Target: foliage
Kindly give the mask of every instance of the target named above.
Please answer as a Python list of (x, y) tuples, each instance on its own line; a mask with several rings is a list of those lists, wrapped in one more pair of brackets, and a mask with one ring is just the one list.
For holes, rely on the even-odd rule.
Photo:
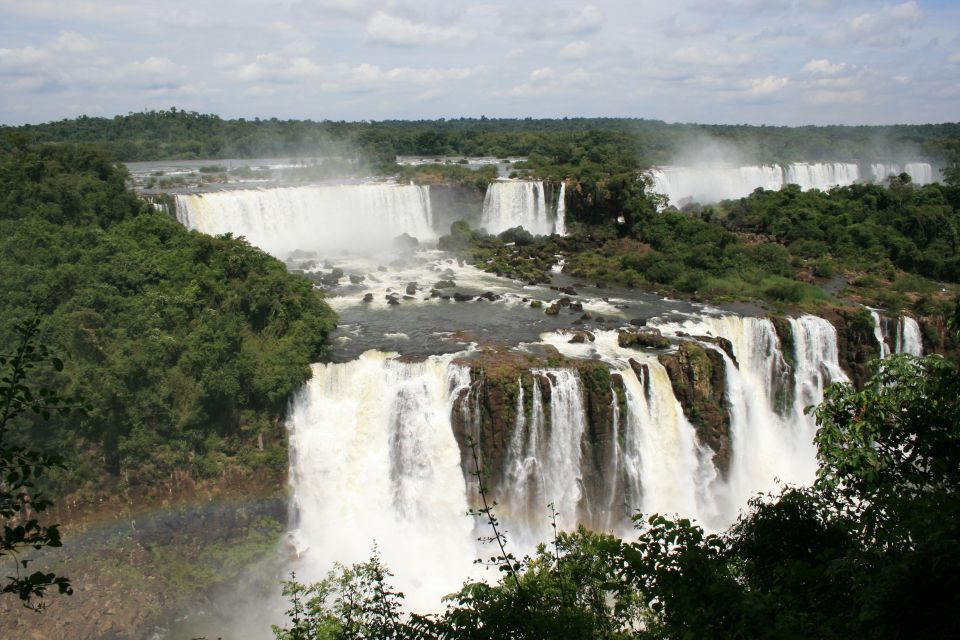
[(128, 487), (150, 490), (185, 477), (208, 478), (268, 461), (282, 465), (283, 432), (276, 425), (291, 393), (309, 376), (309, 364), (321, 354), (335, 317), (308, 280), (287, 273), (283, 264), (237, 238), (207, 236), (186, 230), (174, 220), (146, 205), (125, 188), (126, 172), (97, 147), (46, 144), (40, 147), (18, 147), (0, 158), (0, 176), (6, 187), (0, 198), (0, 269), (6, 275), (0, 283), (0, 339), (9, 342), (12, 323), (39, 304), (52, 347), (72, 354), (60, 372), (50, 372), (50, 383), (88, 399), (90, 412), (74, 424), (52, 415), (49, 423), (24, 414), (10, 428), (11, 443), (62, 455), (67, 463), (46, 480), (62, 491), (86, 483), (112, 485), (108, 473)]
[(43, 364), (62, 371), (63, 361), (51, 354), (45, 345), (36, 341), (40, 318), (34, 317), (13, 327), (19, 339), (12, 353), (0, 353), (0, 518), (3, 522), (3, 536), (0, 540), (0, 556), (12, 562), (15, 575), (7, 576), (0, 593), (17, 595), (25, 606), (38, 610), (43, 608), (42, 598), (49, 587), (56, 587), (60, 594), (73, 594), (69, 579), (40, 571), (24, 574), (32, 559), (22, 557), (25, 550), (58, 547), (62, 544), (58, 525), (43, 525), (33, 514), (45, 511), (52, 503), (37, 490), (38, 481), (50, 469), (63, 466), (60, 458), (8, 443), (8, 428), (18, 416), (31, 411), (46, 421), (54, 414), (67, 415), (77, 406), (49, 388), (33, 384), (27, 379), (32, 371)]

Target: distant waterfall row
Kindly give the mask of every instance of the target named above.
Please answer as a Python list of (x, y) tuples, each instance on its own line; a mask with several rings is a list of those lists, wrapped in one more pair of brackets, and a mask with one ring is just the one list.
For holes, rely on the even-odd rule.
[(294, 250), (328, 251), (376, 249), (389, 244), (391, 239), (404, 232), (421, 239), (436, 239), (428, 186), (381, 184), (314, 186), (245, 190), (232, 190), (177, 196), (177, 217), (185, 226), (210, 234), (231, 233), (244, 236), (254, 245), (278, 257), (285, 258)]
[[(550, 534), (548, 503), (556, 510), (558, 526), (568, 529), (580, 524), (625, 534), (632, 513), (679, 513), (716, 530), (730, 525), (751, 496), (786, 483), (810, 483), (815, 475), (814, 420), (802, 410), (821, 401), (826, 384), (847, 379), (839, 364), (836, 329), (824, 319), (806, 315), (789, 320), (790, 347), (786, 349), (771, 320), (736, 316), (711, 317), (655, 326), (665, 336), (693, 340), (722, 357), (730, 443), (729, 467), (719, 470), (712, 451), (685, 414), (663, 364), (654, 352), (619, 347), (616, 331), (596, 331), (594, 343), (571, 344), (559, 333), (553, 343), (570, 357), (600, 359), (622, 383), (619, 391), (611, 389), (609, 440), (590, 442), (596, 408), (587, 411), (583, 383), (576, 369), (552, 368), (527, 370), (533, 384), (520, 384), (515, 424), (497, 437), (484, 430), (477, 390), (482, 382), (452, 355), (431, 357), (416, 364), (373, 350), (351, 363), (313, 365), (313, 378), (293, 403), (289, 426), (291, 434), (291, 476), (298, 523), (294, 536), (302, 577), (318, 579), (333, 560), (349, 563), (366, 558), (374, 541), (414, 607), (434, 602), (470, 574), (470, 560), (477, 555), (475, 527), (486, 526), (464, 516), (477, 492), (467, 449), (458, 445), (453, 416), (456, 411), (476, 439), (502, 437), (504, 445), (494, 480), (498, 514), (521, 553)], [(901, 318), (895, 331), (897, 350), (920, 353), (919, 332), (913, 319)]]
[[(285, 258), (295, 250), (326, 252), (331, 251), (380, 249), (401, 233), (406, 233), (423, 241), (430, 241), (449, 231), (449, 219), (434, 214), (429, 186), (385, 184), (362, 184), (356, 185), (310, 186), (231, 190), (176, 196), (176, 214), (179, 221), (189, 228), (213, 235), (227, 233), (245, 237), (253, 244), (278, 257)], [(565, 186), (562, 182), (551, 203), (544, 182), (511, 180), (491, 183), (487, 190), (479, 220), (474, 216), (469, 223), (495, 234), (518, 225), (536, 235), (565, 234)], [(452, 218), (470, 217), (469, 212), (455, 211)]]
[(935, 182), (934, 168), (927, 162), (912, 162), (901, 165), (877, 163), (863, 165), (856, 163), (796, 163), (780, 165), (761, 165), (734, 167), (662, 167), (651, 170), (649, 174), (653, 182), (653, 191), (667, 196), (670, 203), (678, 206), (690, 201), (704, 203), (744, 197), (757, 188), (777, 190), (788, 184), (797, 184), (804, 190), (813, 189), (826, 190), (835, 186), (848, 186), (861, 181), (882, 183), (891, 175), (898, 175), (903, 172), (911, 176), (914, 183), (923, 185)]

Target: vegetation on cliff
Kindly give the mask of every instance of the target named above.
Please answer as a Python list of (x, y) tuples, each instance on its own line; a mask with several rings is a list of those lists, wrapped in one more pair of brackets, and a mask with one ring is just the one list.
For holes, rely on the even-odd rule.
[(46, 422), (24, 415), (8, 428), (13, 442), (61, 455), (66, 467), (51, 478), (60, 491), (76, 490), (74, 499), (81, 501), (99, 488), (141, 491), (173, 490), (190, 479), (218, 477), (229, 469), (247, 470), (262, 465), (282, 468), (286, 456), (280, 417), (292, 392), (309, 376), (308, 364), (322, 354), (327, 333), (334, 327), (334, 316), (308, 280), (287, 273), (283, 264), (235, 237), (210, 237), (188, 230), (140, 200), (125, 188), (126, 173), (104, 150), (86, 145), (15, 145), (0, 157), (0, 271), (0, 337), (4, 345), (13, 343), (13, 324), (39, 310), (44, 318), (40, 331), (51, 348), (66, 355), (62, 372), (50, 372), (50, 385), (84, 397), (91, 407), (84, 418), (71, 422), (54, 415)]

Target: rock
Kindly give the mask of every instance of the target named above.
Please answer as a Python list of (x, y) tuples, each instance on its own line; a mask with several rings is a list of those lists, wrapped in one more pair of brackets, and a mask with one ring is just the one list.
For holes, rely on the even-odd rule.
[(597, 317), (595, 321), (598, 323), (606, 323), (606, 321), (605, 317)]
[(391, 297), (387, 297), (387, 303), (392, 306), (395, 306), (401, 304), (399, 300), (397, 298)]
[(714, 452), (713, 461), (723, 477), (729, 472), (731, 453), (731, 443), (729, 409), (726, 398), (726, 379), (725, 364), (721, 354), (690, 340), (682, 340), (676, 352), (662, 354), (657, 358), (666, 370), (675, 394), (683, 407), (685, 415), (695, 428), (699, 440)]
[(577, 296), (578, 294), (576, 290), (569, 286), (564, 287), (558, 287), (558, 291), (566, 294), (569, 296)]
[(374, 295), (372, 293), (368, 293), (363, 296), (363, 302), (368, 303), (372, 303), (374, 299)]
[(579, 318), (584, 321), (588, 320), (592, 320), (593, 319), (593, 315), (591, 312), (587, 311)]
[(557, 304), (562, 307), (568, 307), (571, 305), (571, 301), (569, 297), (561, 297), (555, 304)]
[(558, 315), (560, 307), (559, 303), (553, 303), (544, 310), (546, 315), (554, 316)]
[(572, 302), (569, 306), (570, 310), (576, 312), (582, 312), (583, 308), (582, 303), (578, 302)]
[(418, 291), (418, 286), (416, 282), (409, 282), (406, 287), (406, 295), (413, 295)]
[(530, 307), (533, 308), (537, 309), (542, 308), (543, 304), (543, 302), (535, 299), (530, 301)]
[(583, 324), (583, 320), (579, 319), (575, 319), (571, 324), (577, 326), (578, 326)]
[(403, 233), (393, 239), (392, 244), (395, 250), (405, 253), (414, 253), (419, 247), (419, 240), (415, 237), (411, 236), (407, 233)]
[(442, 297), (442, 292), (435, 288), (431, 289), (431, 293), (430, 298)]
[(730, 358), (733, 362), (735, 366), (739, 367), (733, 348), (732, 343), (727, 339), (722, 337), (704, 336), (697, 335), (699, 336), (694, 336), (695, 339), (705, 342), (713, 344), (721, 348)]
[(670, 340), (664, 337), (657, 331), (641, 331), (621, 330), (618, 334), (618, 343), (621, 348), (640, 348), (644, 347), (648, 348), (665, 349), (669, 348), (671, 344)]
[(600, 282), (596, 282), (595, 285), (595, 287), (599, 289), (603, 289), (607, 288), (607, 287), (606, 283)]
[(362, 275), (350, 274), (349, 279), (352, 284), (360, 284), (365, 280), (365, 276)]
[(595, 342), (595, 336), (591, 332), (579, 330), (572, 332), (571, 336), (568, 342), (575, 344), (582, 344), (588, 342)]
[(439, 280), (434, 286), (434, 288), (439, 289), (454, 288), (457, 284), (452, 280)]
[(501, 296), (492, 292), (488, 291), (480, 295), (479, 297), (485, 299), (489, 301), (496, 301), (501, 299)]
[(646, 326), (647, 322), (647, 318), (634, 318), (629, 320), (629, 324), (633, 326), (642, 327)]
[(472, 296), (458, 292), (453, 293), (453, 299), (458, 302), (464, 302), (472, 300)]

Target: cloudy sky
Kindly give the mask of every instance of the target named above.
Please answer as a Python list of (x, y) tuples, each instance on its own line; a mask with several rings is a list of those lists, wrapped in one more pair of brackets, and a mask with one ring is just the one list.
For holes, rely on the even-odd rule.
[(867, 124), (960, 121), (960, 0), (920, 0), (898, 3), (847, 0), (599, 0), (572, 2), (565, 0), (191, 0), (0, 0), (0, 123), (12, 124), (174, 107), (225, 116), (360, 120), (385, 118), (621, 116), (717, 123), (784, 124)]

